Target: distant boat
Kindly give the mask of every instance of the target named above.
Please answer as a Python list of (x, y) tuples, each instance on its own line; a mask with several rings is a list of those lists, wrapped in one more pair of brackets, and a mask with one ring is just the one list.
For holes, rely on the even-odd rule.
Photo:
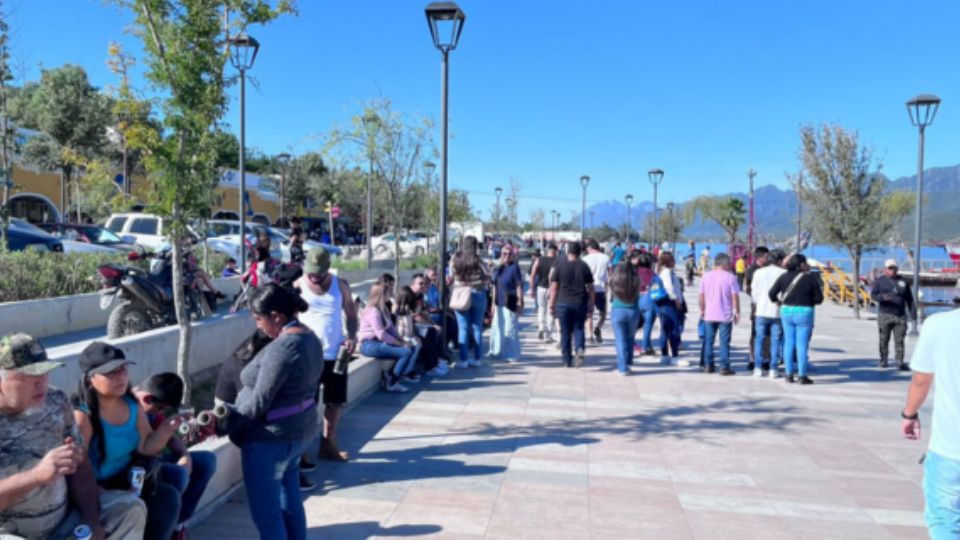
[(953, 241), (945, 243), (944, 248), (950, 258), (955, 264), (956, 266), (960, 266), (960, 239), (958, 239)]

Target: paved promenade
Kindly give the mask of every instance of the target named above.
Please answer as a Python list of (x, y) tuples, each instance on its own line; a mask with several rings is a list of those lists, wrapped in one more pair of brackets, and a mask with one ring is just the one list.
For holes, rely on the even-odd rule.
[[(613, 369), (612, 329), (606, 326), (604, 344), (590, 347), (583, 369), (563, 369), (555, 347), (537, 342), (531, 308), (523, 319), (524, 360), (516, 364), (494, 362), (419, 385), (418, 391), (405, 395), (378, 393), (355, 408), (343, 420), (341, 443), (355, 458), (348, 464), (322, 463), (312, 475), (320, 487), (305, 500), (310, 537), (336, 540), (396, 537), (464, 538), (631, 539), (924, 538), (919, 459), (926, 445), (901, 439), (899, 428), (908, 375), (876, 368), (876, 321), (853, 321), (851, 310), (830, 305), (818, 309), (813, 345), (814, 386), (787, 385), (783, 380), (756, 379), (746, 372), (747, 321), (734, 330), (735, 377), (702, 374), (695, 368), (660, 366), (653, 357), (641, 357), (632, 377), (622, 378)], [(191, 538), (257, 538), (242, 491), (191, 532)], [(683, 356), (697, 363), (696, 321), (686, 327)], [(922, 411), (928, 436), (930, 407)]]

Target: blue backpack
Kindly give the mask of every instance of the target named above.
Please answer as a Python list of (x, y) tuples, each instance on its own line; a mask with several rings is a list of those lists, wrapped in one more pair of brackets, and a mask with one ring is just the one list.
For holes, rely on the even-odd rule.
[(658, 275), (654, 275), (649, 285), (648, 291), (646, 294), (654, 304), (659, 304), (670, 297), (669, 296), (661, 279)]

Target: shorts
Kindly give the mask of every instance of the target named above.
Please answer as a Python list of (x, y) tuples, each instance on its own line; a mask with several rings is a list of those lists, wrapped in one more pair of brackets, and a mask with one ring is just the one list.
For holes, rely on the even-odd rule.
[(324, 366), (320, 381), (323, 393), (322, 398), (322, 402), (326, 405), (344, 405), (347, 401), (348, 377), (348, 372), (341, 374), (334, 373), (335, 360), (324, 360)]
[(596, 291), (595, 294), (594, 307), (597, 312), (605, 314), (607, 311), (607, 306), (606, 295), (605, 291)]

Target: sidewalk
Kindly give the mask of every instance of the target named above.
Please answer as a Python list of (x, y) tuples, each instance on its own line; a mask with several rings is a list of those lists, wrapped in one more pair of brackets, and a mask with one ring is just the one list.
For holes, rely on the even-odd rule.
[[(630, 538), (776, 539), (781, 538), (924, 538), (920, 457), (926, 445), (901, 439), (898, 428), (909, 375), (876, 369), (876, 322), (853, 320), (849, 309), (830, 305), (819, 308), (813, 342), (814, 386), (788, 385), (781, 380), (756, 379), (745, 372), (748, 321), (734, 329), (735, 378), (702, 374), (694, 368), (660, 366), (653, 357), (642, 357), (631, 378), (615, 374), (611, 328), (604, 327), (604, 345), (590, 346), (583, 369), (562, 369), (556, 348), (538, 342), (530, 310), (523, 318), (524, 359), (516, 365), (496, 362), (421, 384), (418, 392), (405, 395), (378, 393), (349, 413), (342, 423), (341, 443), (354, 457), (348, 464), (321, 463), (313, 477), (320, 486), (305, 500), (310, 538), (343, 539), (394, 537), (469, 538)], [(242, 490), (190, 533), (191, 538), (257, 538)], [(683, 356), (697, 363), (696, 320), (685, 328)], [(687, 298), (696, 313), (694, 295)], [(922, 413), (929, 427), (928, 407)]]

